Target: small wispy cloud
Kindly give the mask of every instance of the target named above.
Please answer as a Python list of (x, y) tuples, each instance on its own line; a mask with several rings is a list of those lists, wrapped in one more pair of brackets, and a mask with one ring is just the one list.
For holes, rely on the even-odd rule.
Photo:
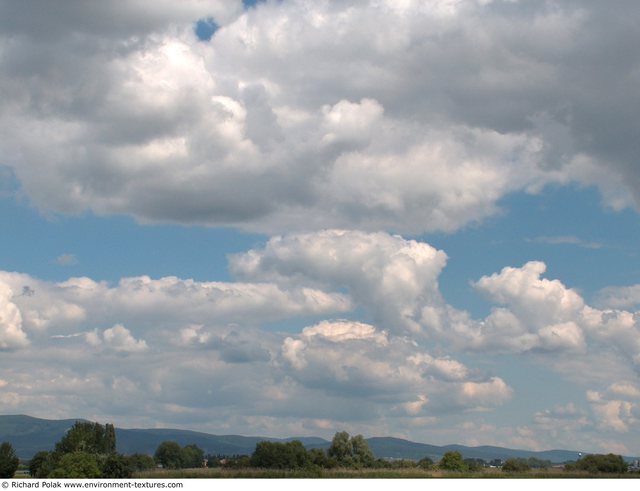
[(595, 303), (598, 307), (603, 308), (621, 309), (634, 308), (640, 306), (640, 285), (632, 285), (630, 286), (612, 286), (601, 289), (595, 296)]
[(75, 254), (65, 253), (66, 254), (59, 255), (54, 261), (57, 265), (64, 266), (70, 266), (78, 264), (78, 260)]
[(594, 241), (587, 241), (575, 236), (540, 236), (532, 239), (527, 239), (527, 241), (552, 245), (574, 245), (582, 248), (593, 249), (600, 249), (606, 246), (603, 243)]
[(51, 335), (50, 338), (53, 339), (68, 339), (75, 338), (83, 336), (85, 336), (88, 334), (85, 332), (78, 332), (80, 333), (76, 333), (65, 335)]

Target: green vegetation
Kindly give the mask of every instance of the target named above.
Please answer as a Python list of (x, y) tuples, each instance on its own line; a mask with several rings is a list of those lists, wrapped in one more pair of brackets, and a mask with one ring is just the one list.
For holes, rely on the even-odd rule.
[[(164, 441), (158, 445), (153, 457), (139, 453), (128, 456), (117, 454), (115, 430), (113, 426), (77, 421), (56, 444), (52, 452), (37, 452), (28, 464), (29, 474), (34, 477), (96, 478), (125, 478), (129, 477), (152, 478), (421, 478), (439, 477), (492, 478), (525, 477), (529, 478), (640, 477), (640, 472), (628, 472), (628, 465), (621, 456), (612, 454), (587, 456), (562, 468), (551, 468), (551, 462), (534, 458), (513, 458), (506, 461), (489, 462), (478, 458), (464, 458), (460, 451), (447, 451), (436, 465), (428, 455), (419, 460), (399, 459), (376, 459), (363, 435), (352, 436), (343, 431), (336, 433), (328, 449), (315, 448), (308, 450), (300, 440), (286, 442), (258, 441), (252, 455), (207, 455), (205, 460), (203, 450), (193, 443), (182, 447), (176, 441)], [(14, 476), (19, 463), (11, 444), (5, 442), (0, 448), (0, 477)]]
[(422, 469), (428, 470), (433, 468), (434, 467), (434, 463), (432, 459), (428, 457), (424, 457), (417, 462), (417, 466), (421, 468)]
[(155, 462), (159, 464), (164, 468), (171, 469), (178, 469), (203, 467), (204, 457), (204, 452), (196, 445), (192, 444), (181, 447), (177, 442), (171, 441), (164, 441), (158, 447), (154, 455)]
[(348, 467), (371, 467), (375, 460), (374, 454), (370, 450), (366, 441), (362, 435), (357, 435), (351, 438), (348, 433), (344, 431), (336, 433), (327, 452), (328, 457), (334, 459), (339, 466)]
[(172, 470), (156, 469), (134, 474), (138, 478), (197, 478), (226, 479), (241, 478), (245, 479), (260, 478), (292, 478), (351, 479), (428, 479), (432, 478), (499, 479), (525, 478), (530, 479), (564, 479), (609, 477), (624, 478), (636, 478), (640, 477), (638, 473), (612, 474), (590, 474), (583, 471), (568, 472), (561, 469), (536, 469), (523, 473), (507, 473), (495, 468), (485, 468), (476, 472), (465, 472), (445, 471), (435, 468), (428, 471), (417, 467), (409, 468), (376, 468), (351, 469), (340, 467), (329, 469), (320, 469), (314, 468), (294, 470), (282, 469), (232, 468), (224, 467)]
[[(352, 437), (346, 432), (337, 432), (327, 452), (321, 449), (313, 449), (308, 451), (300, 441), (296, 440), (283, 443), (279, 442), (263, 441), (258, 443), (254, 452), (246, 464), (251, 467), (264, 469), (297, 470), (303, 469), (316, 474), (322, 469), (329, 469), (338, 467), (347, 468), (366, 468), (375, 466), (377, 462), (362, 434)], [(236, 468), (240, 467), (243, 461), (235, 460)]]
[(473, 458), (466, 458), (464, 459), (464, 463), (466, 466), (468, 471), (471, 472), (475, 472), (479, 471), (485, 466), (485, 462), (483, 459)]
[(133, 472), (138, 472), (156, 468), (156, 464), (152, 456), (136, 453), (127, 457), (130, 467)]
[(596, 454), (588, 455), (578, 460), (577, 462), (565, 465), (565, 470), (572, 471), (585, 471), (594, 474), (600, 473), (617, 474), (626, 473), (628, 469), (628, 465), (620, 455), (610, 453), (605, 455), (601, 454)]
[(530, 467), (526, 459), (509, 459), (502, 465), (502, 470), (506, 472), (526, 472), (530, 470)]
[(77, 421), (55, 446), (54, 452), (38, 452), (31, 460), (29, 464), (29, 472), (32, 477), (43, 478), (51, 477), (62, 478), (90, 478), (94, 477), (115, 478), (124, 478), (131, 477), (133, 470), (128, 458), (116, 453), (116, 439), (114, 426), (110, 424), (104, 426), (97, 423)]
[(103, 475), (99, 467), (96, 455), (85, 452), (78, 451), (63, 454), (56, 463), (55, 468), (48, 474), (47, 478), (93, 478), (102, 477)]
[(438, 464), (438, 467), (443, 470), (458, 472), (463, 472), (468, 470), (468, 468), (464, 461), (461, 453), (457, 451), (449, 451), (444, 454), (442, 458)]
[[(250, 460), (251, 467), (277, 469), (299, 469), (311, 466), (311, 457), (300, 441), (295, 440), (290, 442), (282, 443), (266, 441), (259, 442)], [(318, 460), (317, 452), (314, 454)]]
[(12, 446), (9, 442), (3, 442), (0, 446), (0, 478), (12, 478), (18, 468), (19, 464), (19, 460)]
[(167, 469), (178, 469), (183, 468), (181, 457), (181, 448), (179, 444), (173, 441), (165, 441), (159, 445), (154, 455), (154, 460), (164, 468)]

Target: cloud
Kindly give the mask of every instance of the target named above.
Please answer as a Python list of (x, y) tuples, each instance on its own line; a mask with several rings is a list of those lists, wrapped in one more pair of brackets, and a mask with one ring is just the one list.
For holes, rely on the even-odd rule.
[(423, 329), (420, 320), (422, 308), (432, 305), (442, 306), (443, 302), (438, 287), (438, 277), (446, 263), (447, 255), (427, 244), (383, 233), (370, 233), (342, 230), (326, 230), (314, 233), (272, 237), (262, 249), (257, 249), (230, 257), (230, 271), (242, 278), (252, 278), (284, 285), (299, 281), (303, 281), (334, 290), (347, 288), (355, 303), (363, 306), (371, 312), (377, 325), (400, 332), (418, 333)]
[(580, 352), (585, 350), (586, 346), (584, 334), (579, 324), (585, 304), (582, 298), (574, 291), (565, 287), (560, 281), (541, 278), (547, 267), (543, 262), (529, 262), (520, 268), (506, 267), (500, 273), (483, 277), (473, 284), (474, 288), (494, 303), (505, 305), (507, 308), (493, 308), (491, 314), (479, 324), (480, 336), (474, 341), (481, 347), (494, 346), (517, 351), (528, 351), (533, 349), (552, 350), (572, 350)]
[(612, 384), (603, 391), (596, 391), (592, 390), (587, 392), (587, 398), (590, 404), (595, 421), (599, 428), (606, 430), (612, 430), (618, 433), (625, 433), (638, 434), (640, 431), (640, 406), (638, 402), (640, 395), (639, 387), (635, 383), (626, 381), (620, 381)]
[[(0, 272), (0, 280), (8, 291), (29, 291), (29, 295), (6, 295), (8, 308), (20, 316), (22, 333), (29, 336), (30, 346), (12, 352), (3, 379), (11, 380), (11, 410), (40, 414), (33, 408), (52, 407), (51, 415), (68, 413), (130, 415), (133, 409), (146, 415), (137, 424), (155, 420), (171, 423), (209, 421), (212, 409), (238, 423), (269, 417), (282, 422), (298, 420), (317, 428), (315, 421), (360, 421), (362, 425), (391, 424), (386, 418), (417, 418), (428, 423), (437, 415), (494, 408), (512, 398), (513, 390), (499, 375), (484, 373), (425, 342), (420, 323), (424, 301), (442, 307), (437, 281), (447, 256), (429, 245), (387, 234), (334, 230), (272, 238), (264, 247), (231, 258), (233, 270), (243, 278), (236, 282), (201, 282), (173, 277), (153, 279), (145, 276), (123, 279), (112, 285), (85, 277), (52, 283), (25, 274)], [(349, 315), (364, 307), (376, 321), (336, 320), (331, 317)]]
[(599, 249), (604, 247), (602, 243), (594, 241), (586, 241), (577, 237), (573, 236), (542, 236), (532, 239), (536, 242), (553, 245), (575, 245), (579, 247), (590, 249)]
[(595, 304), (604, 308), (618, 309), (633, 308), (640, 306), (640, 285), (630, 285), (632, 286), (620, 287), (613, 287), (613, 286), (602, 289), (596, 295)]
[(106, 329), (100, 333), (96, 330), (86, 335), (86, 341), (94, 347), (98, 347), (102, 345), (118, 352), (133, 353), (146, 351), (148, 348), (146, 341), (142, 340), (136, 340), (132, 335), (130, 331), (120, 324), (117, 324), (111, 328)]
[(67, 253), (68, 254), (63, 254), (55, 258), (55, 263), (61, 266), (70, 266), (74, 265), (78, 263), (77, 257), (73, 254), (69, 254)]
[(168, 326), (208, 323), (213, 319), (222, 325), (240, 321), (253, 325), (291, 317), (342, 312), (352, 309), (350, 299), (341, 294), (305, 287), (280, 288), (274, 284), (260, 283), (241, 283), (201, 282), (173, 277), (154, 279), (145, 276), (124, 278), (115, 286), (96, 282), (88, 278), (74, 278), (58, 283), (45, 282), (29, 276), (15, 273), (0, 272), (0, 279), (16, 290), (27, 284), (35, 293), (29, 296), (21, 296), (14, 299), (22, 313), (24, 326), (36, 332), (52, 328), (69, 332), (80, 325), (92, 324), (97, 326), (131, 320), (142, 328), (150, 329), (159, 322)]
[[(510, 266), (479, 279), (472, 285), (492, 303), (491, 313), (482, 319), (448, 305), (440, 292), (439, 281), (448, 257), (429, 244), (381, 232), (325, 230), (272, 237), (263, 245), (229, 258), (231, 271), (238, 281), (205, 282), (173, 277), (130, 277), (113, 284), (82, 277), (54, 283), (21, 273), (0, 272), (0, 336), (5, 359), (3, 400), (12, 411), (36, 414), (45, 406), (53, 417), (79, 413), (123, 419), (128, 425), (187, 424), (212, 431), (237, 432), (244, 428), (268, 428), (268, 424), (326, 432), (332, 426), (393, 433), (413, 427), (418, 435), (430, 435), (436, 424), (450, 425), (462, 413), (498, 418), (497, 408), (514, 400), (519, 404), (526, 388), (513, 381), (511, 359), (523, 364), (539, 364), (586, 390), (588, 402), (564, 400), (552, 409), (533, 408), (530, 423), (568, 443), (572, 429), (591, 429), (581, 442), (601, 448), (604, 437), (614, 431), (625, 445), (638, 435), (638, 403), (640, 391), (635, 381), (640, 360), (639, 329), (636, 312), (592, 307), (576, 292), (557, 279), (546, 279), (546, 264), (533, 261), (518, 267)], [(495, 440), (540, 446), (546, 438), (534, 439), (522, 422), (519, 427), (501, 429)], [(221, 417), (211, 422), (212, 411)]]
[[(141, 221), (227, 225), (266, 232), (328, 228), (354, 228), (403, 232), (452, 231), (498, 212), (500, 199), (512, 192), (536, 192), (549, 183), (598, 186), (606, 203), (613, 208), (639, 207), (640, 179), (635, 163), (637, 151), (638, 54), (629, 47), (637, 45), (636, 9), (571, 2), (526, 6), (516, 3), (463, 1), (454, 3), (313, 3), (293, 1), (266, 3), (243, 12), (241, 2), (160, 2), (151, 9), (137, 1), (120, 2), (118, 6), (55, 2), (34, 10), (32, 3), (0, 2), (0, 88), (6, 96), (0, 104), (1, 151), (26, 196), (42, 211), (75, 214), (90, 210), (100, 215), (127, 214)], [(194, 22), (211, 16), (220, 27), (207, 43), (194, 35)]]
[(408, 414), (414, 415), (439, 413), (445, 411), (496, 407), (511, 398), (512, 390), (501, 378), (475, 379), (479, 376), (459, 362), (448, 357), (433, 357), (405, 338), (391, 337), (372, 326), (357, 322), (340, 321), (336, 322), (325, 321), (319, 324), (305, 328), (299, 336), (284, 338), (280, 355), (283, 363), (292, 368), (289, 375), (306, 387), (320, 389), (325, 392), (354, 397), (365, 397), (372, 400), (394, 400)]
[(22, 328), (22, 318), (19, 308), (12, 302), (13, 292), (7, 285), (0, 281), (0, 350), (22, 348), (28, 345), (29, 341), (26, 334)]

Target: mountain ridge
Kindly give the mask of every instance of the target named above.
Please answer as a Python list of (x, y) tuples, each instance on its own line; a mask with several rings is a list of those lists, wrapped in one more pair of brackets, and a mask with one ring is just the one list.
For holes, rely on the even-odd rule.
[[(255, 436), (229, 435), (215, 435), (199, 431), (164, 428), (134, 429), (116, 428), (117, 451), (125, 454), (142, 453), (152, 455), (159, 444), (167, 440), (173, 440), (181, 445), (196, 444), (207, 453), (221, 455), (234, 455), (251, 454), (258, 442), (266, 440), (280, 442), (299, 440), (308, 448), (328, 448), (331, 442), (320, 437), (298, 437), (278, 438)], [(393, 437), (371, 437), (366, 439), (371, 450), (377, 458), (393, 459), (419, 459), (427, 456), (435, 461), (448, 451), (460, 451), (465, 458), (480, 458), (487, 461), (495, 459), (522, 458), (532, 457), (557, 463), (576, 460), (580, 453), (586, 454), (591, 452), (568, 450), (556, 450), (534, 451), (485, 445), (474, 447), (455, 444), (443, 445), (434, 445)], [(20, 459), (30, 459), (37, 451), (52, 450), (55, 444), (76, 421), (88, 421), (82, 418), (54, 420), (38, 418), (26, 415), (0, 415), (0, 441), (10, 441)], [(638, 457), (624, 457), (628, 460), (634, 460)]]

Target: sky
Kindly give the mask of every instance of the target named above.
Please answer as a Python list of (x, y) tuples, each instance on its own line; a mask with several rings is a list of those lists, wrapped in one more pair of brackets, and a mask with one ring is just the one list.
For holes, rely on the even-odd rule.
[(125, 427), (173, 427), (223, 434), (332, 437), (335, 431), (397, 437), (433, 444), (496, 445), (535, 450), (560, 449), (640, 455), (640, 167), (640, 52), (640, 6), (637, 2), (476, 0), (336, 2), (291, 0), (251, 2), (212, 0), (91, 2), (87, 1), (0, 1), (0, 413), (53, 418), (84, 418)]

